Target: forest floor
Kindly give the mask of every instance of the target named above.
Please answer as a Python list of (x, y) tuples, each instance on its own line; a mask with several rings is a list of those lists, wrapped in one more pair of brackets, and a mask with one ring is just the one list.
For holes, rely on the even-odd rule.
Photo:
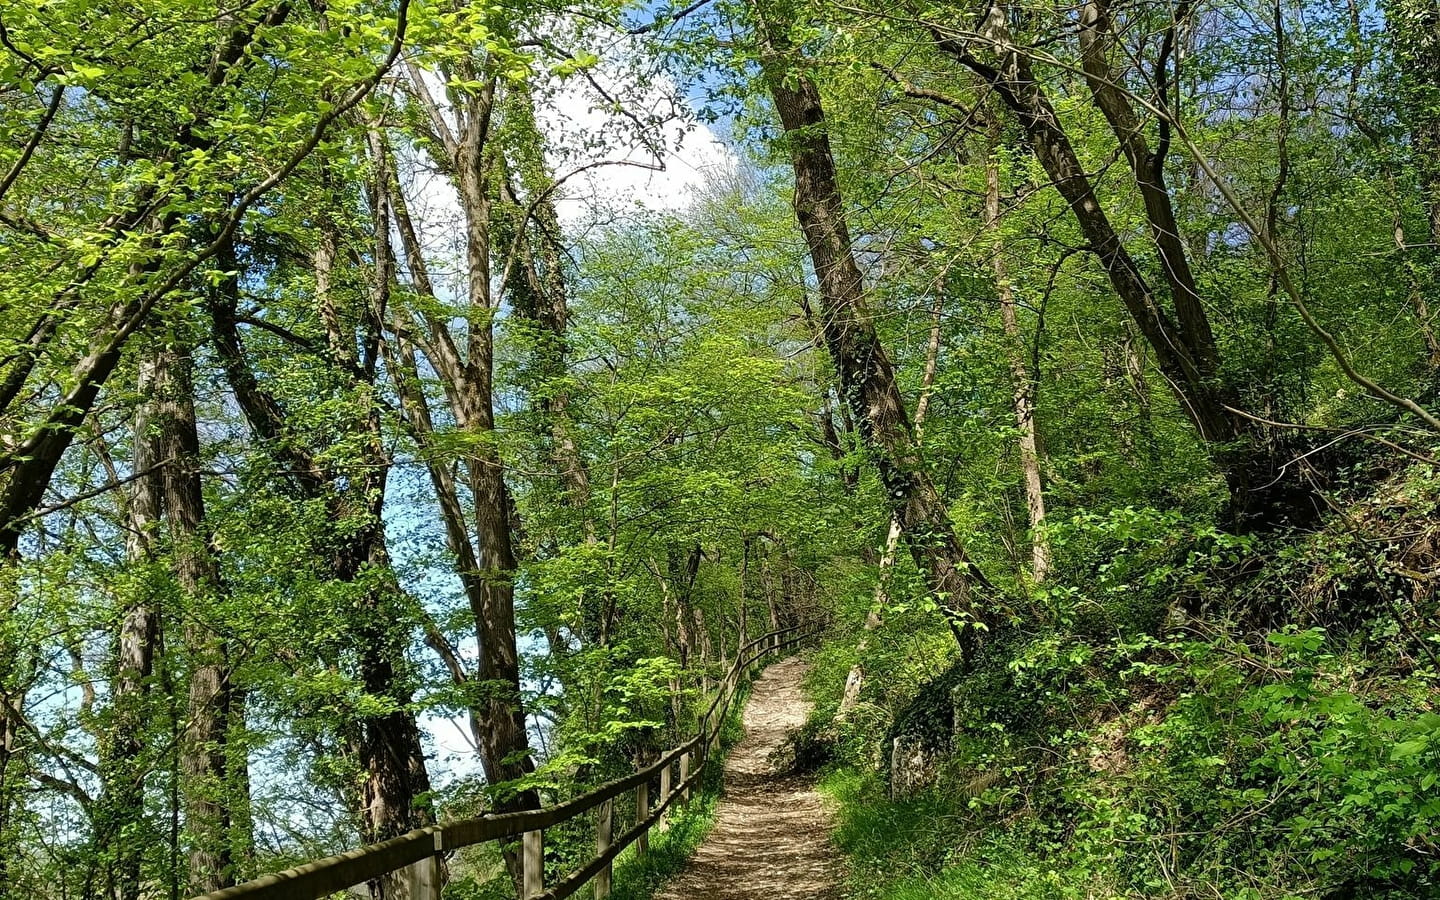
[(725, 790), (712, 831), (689, 863), (657, 896), (657, 900), (751, 900), (762, 897), (783, 900), (839, 900), (842, 894), (843, 857), (829, 840), (834, 825), (832, 811), (810, 777), (777, 774), (770, 758), (781, 747), (789, 733), (803, 725), (811, 707), (800, 686), (808, 664), (794, 657), (770, 665), (755, 683), (743, 716), (745, 736), (731, 751), (725, 763)]

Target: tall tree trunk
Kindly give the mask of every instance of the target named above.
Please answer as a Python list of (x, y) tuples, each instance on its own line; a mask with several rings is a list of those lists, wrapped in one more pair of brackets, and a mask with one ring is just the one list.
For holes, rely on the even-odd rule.
[[(1153, 151), (1149, 146), (1141, 123), (1121, 83), (1121, 76), (1111, 68), (1107, 57), (1114, 42), (1108, 0), (1087, 0), (1081, 8), (1079, 37), (1082, 59), (1082, 68), (1093, 99), (1116, 137), (1142, 199), (1151, 236), (1161, 261), (1162, 274), (1169, 287), (1178, 325), (1178, 335), (1203, 377), (1213, 378), (1220, 364), (1220, 355), (1189, 262), (1165, 179), (1165, 165), (1170, 142), (1169, 126), (1162, 118), (1159, 139)], [(1156, 96), (1162, 109), (1167, 102), (1168, 61), (1174, 46), (1176, 24), (1187, 15), (1191, 0), (1184, 0), (1176, 6), (1174, 23), (1166, 33), (1157, 70)]]
[[(326, 335), (326, 351), (357, 413), (345, 426), (360, 449), (358, 460), (320, 464), (321, 452), (293, 422), (285, 406), (264, 388), (252, 371), (237, 324), (238, 275), (222, 279), (210, 299), (212, 326), (222, 367), (252, 430), (268, 450), (283, 460), (298, 497), (323, 502), (339, 532), (316, 544), (325, 575), (339, 583), (357, 585), (357, 614), (351, 617), (348, 642), (356, 652), (356, 675), (366, 692), (392, 707), (389, 712), (361, 716), (346, 725), (366, 776), (355, 799), (365, 840), (381, 840), (433, 821), (433, 814), (424, 800), (430, 792), (419, 731), (398, 671), (410, 639), (398, 623), (409, 619), (396, 611), (405, 603), (386, 551), (382, 511), (389, 465), (374, 384), (377, 368), (379, 323), (394, 270), (384, 268), (366, 301), (347, 305), (335, 294), (333, 273), (342, 243), (335, 224), (322, 212), (312, 261), (317, 291), (317, 313)], [(404, 896), (399, 877), (370, 884), (375, 900)], [(233, 263), (226, 271), (237, 271), (232, 249), (221, 260)]]
[[(889, 587), (901, 535), (900, 518), (892, 513), (888, 528), (886, 541), (879, 563), (878, 576), (871, 607), (866, 616), (862, 637), (856, 648), (857, 658), (848, 673), (837, 712), (836, 720), (845, 718), (858, 703), (866, 678), (865, 657), (870, 645), (870, 634), (884, 624), (880, 613), (890, 605)], [(923, 441), (923, 428), (928, 409), (938, 365), (943, 308), (943, 295), (937, 291), (932, 306), (921, 390), (914, 417), (915, 438), (917, 445)]]
[(966, 658), (975, 647), (976, 626), (995, 622), (997, 592), (969, 560), (954, 531), (945, 505), (926, 470), (889, 360), (878, 338), (866, 306), (863, 280), (853, 253), (819, 92), (812, 79), (788, 66), (785, 57), (792, 49), (780, 23), (767, 21), (759, 8), (763, 36), (762, 69), (786, 135), (795, 177), (794, 208), (819, 283), (825, 343), (833, 360), (848, 404), (875, 464), (910, 552), (929, 583)]
[(769, 554), (764, 554), (761, 559), (761, 581), (768, 614), (768, 629), (773, 632), (781, 628), (780, 622), (779, 599), (772, 576), (769, 560)]
[(1019, 326), (1013, 289), (1008, 273), (1002, 243), (998, 238), (1000, 215), (999, 167), (995, 155), (994, 141), (986, 165), (985, 225), (995, 239), (989, 248), (1000, 310), (1007, 356), (1012, 376), (1012, 395), (1030, 530), (1032, 555), (1031, 578), (1037, 584), (1047, 580), (1050, 566), (1049, 546), (1043, 532), (1045, 505), (1035, 422), (1035, 385), (1029, 369), (1024, 339)]
[(678, 549), (671, 547), (667, 552), (667, 592), (673, 599), (675, 625), (680, 668), (684, 670), (692, 664), (694, 657), (694, 639), (692, 630), (691, 599), (691, 587), (694, 582), (694, 573), (698, 566), (698, 545), (695, 552), (683, 557)]
[(753, 539), (747, 536), (743, 541), (742, 554), (739, 575), (739, 587), (737, 621), (737, 656), (749, 639), (749, 628), (748, 623), (749, 613), (748, 602), (750, 583), (750, 559)]
[[(488, 783), (496, 786), (517, 780), (533, 770), (521, 696), (514, 600), (515, 557), (512, 506), (505, 480), (505, 469), (494, 440), (493, 374), (494, 356), (493, 320), (496, 310), (492, 281), (493, 170), (488, 141), (497, 81), (466, 62), (464, 76), (484, 85), (454, 109), (456, 130), (429, 97), (422, 72), (412, 69), (412, 87), (432, 111), (432, 120), (447, 153), (441, 164), (453, 176), (465, 222), (467, 312), (463, 354), (449, 322), (425, 313), (422, 327), (397, 303), (392, 313), (397, 345), (391, 356), (410, 358), (399, 378), (406, 396), (407, 418), (418, 440), (428, 441), (434, 430), (411, 347), (421, 349), (437, 374), (457, 427), (475, 439), (460, 462), (471, 501), (467, 517), (456, 491), (441, 497), (442, 513), (474, 621), (479, 654), (476, 678), (479, 686), (473, 710), (481, 740), (479, 752)], [(395, 220), (414, 289), (423, 296), (435, 297), (423, 249), (391, 167), (383, 136), (377, 133), (370, 139), (379, 188)], [(494, 798), (497, 812), (536, 807), (539, 799), (533, 790), (501, 792)], [(434, 485), (454, 482), (446, 460), (435, 457), (427, 460)], [(518, 856), (507, 854), (512, 874), (518, 876)]]
[(213, 891), (235, 883), (230, 810), (234, 785), (231, 770), (233, 757), (227, 745), (231, 732), (231, 694), (229, 649), (225, 641), (206, 627), (200, 611), (224, 596), (224, 587), (205, 523), (205, 511), (199, 471), (199, 439), (194, 403), (191, 348), (171, 345), (157, 353), (159, 407), (156, 424), (167, 461), (162, 478), (165, 513), (172, 544), (172, 562), (180, 587), (189, 597), (189, 613), (182, 633), (191, 661), (186, 727), (180, 745), (181, 792), (189, 845), (187, 885), (191, 895)]
[(160, 466), (166, 464), (161, 395), (165, 361), (162, 353), (138, 361), (137, 387), (140, 398), (133, 425), (131, 471), (147, 473), (134, 480), (126, 507), (126, 558), (137, 576), (127, 586), (114, 643), (109, 718), (99, 752), (101, 795), (94, 822), (98, 859), (103, 860), (107, 893), (118, 900), (140, 900), (142, 885), (142, 863), (147, 842), (144, 836), (144, 794), (149, 765), (145, 737), (149, 729), (149, 695), (159, 641), (160, 625), (155, 599), (161, 589), (155, 567), (156, 530), (162, 511), (163, 484)]
[[(409, 639), (407, 629), (396, 627), (397, 611), (405, 602), (386, 548), (383, 512), (389, 462), (374, 382), (379, 348), (379, 310), (385, 309), (393, 273), (393, 257), (388, 251), (388, 217), (382, 207), (375, 209), (374, 235), (378, 248), (369, 296), (359, 303), (345, 305), (337, 294), (334, 275), (343, 239), (335, 222), (323, 215), (313, 256), (318, 312), (325, 329), (328, 354), (342, 372), (361, 373), (350, 382), (356, 414), (347, 424), (360, 450), (355, 470), (345, 473), (345, 489), (333, 492), (335, 521), (345, 524), (345, 537), (335, 545), (330, 568), (340, 582), (364, 585), (358, 599), (362, 612), (353, 624), (360, 680), (367, 694), (391, 702), (390, 711), (365, 716), (360, 723), (358, 753), (366, 776), (361, 795), (362, 827), (367, 841), (382, 841), (435, 821), (428, 799), (430, 786), (419, 729), (399, 672)], [(373, 900), (406, 897), (407, 888), (402, 875), (391, 875), (370, 883)], [(378, 190), (371, 205), (380, 203)]]
[(674, 720), (680, 723), (684, 706), (684, 688), (692, 670), (698, 668), (703, 669), (709, 665), (710, 642), (699, 608), (693, 604), (694, 589), (703, 555), (701, 548), (697, 543), (687, 555), (674, 546), (667, 548), (665, 574), (660, 579), (667, 605), (672, 613), (675, 626), (679, 673), (672, 683), (671, 709)]

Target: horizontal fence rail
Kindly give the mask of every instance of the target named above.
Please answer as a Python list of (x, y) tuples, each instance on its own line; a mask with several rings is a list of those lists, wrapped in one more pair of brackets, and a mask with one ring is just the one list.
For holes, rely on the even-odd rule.
[[(523, 900), (558, 900), (571, 896), (593, 880), (596, 900), (609, 896), (613, 861), (625, 848), (637, 842), (642, 853), (648, 849), (649, 831), (664, 824), (670, 807), (687, 802), (719, 744), (722, 729), (740, 685), (766, 657), (786, 651), (818, 633), (819, 629), (796, 626), (769, 632), (742, 645), (732, 666), (719, 684), (714, 698), (698, 721), (695, 736), (662, 754), (656, 762), (624, 777), (603, 784), (582, 795), (542, 809), (467, 818), (414, 830), (394, 838), (330, 856), (194, 898), (198, 900), (316, 900), (402, 871), (410, 900), (440, 900), (443, 881), (443, 853), (486, 842), (521, 838), (523, 862)], [(543, 831), (591, 811), (596, 809), (596, 852), (589, 862), (546, 887)], [(614, 835), (616, 800), (632, 791), (635, 796), (635, 822), (619, 836)], [(659, 791), (652, 808), (650, 801), (650, 784), (658, 775)]]

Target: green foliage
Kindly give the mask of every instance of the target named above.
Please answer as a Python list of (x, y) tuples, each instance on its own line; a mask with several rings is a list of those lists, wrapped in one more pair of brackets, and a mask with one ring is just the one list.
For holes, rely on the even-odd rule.
[(966, 807), (937, 791), (899, 802), (886, 799), (884, 782), (872, 775), (838, 771), (826, 777), (820, 786), (839, 806), (839, 823), (833, 839), (850, 859), (849, 896), (869, 900), (962, 900), (978, 896), (1020, 900), (1082, 900), (1111, 894), (1105, 881), (1086, 871), (1028, 851), (998, 834), (991, 843), (976, 838), (977, 819)]
[[(1422, 646), (1435, 640), (1428, 632), (1400, 631), (1409, 652), (1432, 662), (1399, 670), (1369, 646), (1377, 626), (1289, 626), (1248, 641), (1193, 619), (1179, 632), (1164, 621), (1180, 613), (1136, 615), (1134, 594), (1191, 597), (1214, 613), (1223, 596), (1245, 599), (1281, 572), (1293, 579), (1297, 560), (1336, 571), (1316, 549), (1328, 540), (1349, 548), (1347, 532), (1261, 538), (1212, 534), (1176, 517), (1123, 510), (1119, 514), (1067, 525), (1072, 551), (1096, 539), (1112, 562), (1064, 591), (1046, 591), (1056, 613), (1048, 628), (998, 636), (972, 670), (953, 669), (894, 695), (886, 717), (842, 723), (842, 764), (828, 779), (841, 807), (840, 843), (854, 859), (857, 896), (959, 896), (976, 889), (1030, 896), (1179, 896), (1201, 889), (1244, 898), (1278, 898), (1330, 892), (1393, 898), (1428, 896), (1437, 880), (1431, 836), (1440, 828), (1433, 659)], [(899, 735), (920, 739), (938, 759), (930, 785), (908, 799), (885, 797), (888, 760), (868, 760), (860, 746)]]
[[(1014, 117), (938, 37), (969, 41), (974, 10), (952, 4), (725, 0), (678, 9), (619, 1), (520, 3), (7, 0), (0, 11), (0, 498), (15, 551), (0, 561), (0, 895), (67, 896), (182, 895), (203, 816), (191, 808), (197, 785), (224, 803), (236, 878), (340, 849), (431, 817), (472, 815), (525, 792), (552, 803), (619, 776), (686, 738), (739, 643), (781, 622), (830, 623), (807, 684), (818, 705), (780, 763), (827, 771), (857, 897), (1423, 897), (1440, 891), (1435, 575), (1440, 566), (1434, 436), (1357, 384), (1341, 361), (1426, 406), (1437, 397), (1436, 287), (1440, 285), (1440, 54), (1434, 2), (1107, 4), (1116, 19), (1115, 86), (1135, 94), (1133, 133), (1120, 135), (1085, 81), (1075, 11), (1032, 2), (1004, 8), (1156, 309), (1179, 312), (1122, 140), (1140, 135), (1159, 166), (1216, 347), (1213, 385), (1251, 437), (1222, 447), (1197, 430), (1145, 330), (1117, 301), (1106, 267)], [(964, 661), (913, 557), (880, 565), (891, 510), (859, 412), (842, 404), (813, 269), (796, 227), (790, 151), (763, 90), (763, 64), (817, 83), (837, 172), (868, 319), (910, 410), (929, 404), (915, 449), (1003, 621)], [(701, 189), (674, 209), (578, 209), (588, 176), (651, 160), (673, 171), (707, 169)], [(618, 897), (646, 897), (704, 837), (722, 786), (712, 782), (643, 859), (621, 859)], [(531, 773), (489, 785), (470, 747), (472, 716), (507, 715), (518, 705)], [(1253, 530), (1228, 516), (1226, 474), (1249, 451), (1291, 496)], [(511, 892), (499, 851), (486, 846), (456, 858), (450, 896), (478, 900)], [(223, 739), (190, 740), (192, 680), (214, 664), (229, 693)], [(1029, 385), (1046, 521), (1029, 521), (1015, 394)], [(723, 165), (698, 164), (668, 151), (695, 124), (685, 99), (727, 139)], [(897, 738), (917, 749), (931, 784), (906, 799), (886, 796)], [(586, 860), (595, 835), (580, 821), (550, 834), (553, 868)], [(1200, 153), (1280, 249), (1279, 268), (1201, 170)], [(121, 634), (152, 615), (144, 676), (121, 679)], [(1282, 269), (1335, 342), (1328, 348), (1280, 288)], [(416, 788), (384, 822), (366, 821), (381, 787)], [(157, 358), (183, 386), (153, 405), (145, 372)], [(146, 449), (174, 439), (153, 475), (141, 470)], [(856, 705), (839, 714), (850, 674), (865, 677)], [(194, 767), (220, 758), (228, 774), (211, 785)], [(1038, 578), (1033, 545), (1048, 547), (1053, 571)], [(1160, 61), (1172, 26), (1184, 53)], [(455, 139), (484, 132), (468, 160)], [(196, 478), (204, 504), (175, 493)]]

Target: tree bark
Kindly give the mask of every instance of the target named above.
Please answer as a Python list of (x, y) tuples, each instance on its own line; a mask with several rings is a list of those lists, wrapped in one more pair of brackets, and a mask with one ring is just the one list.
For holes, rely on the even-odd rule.
[(197, 611), (225, 594), (218, 563), (205, 526), (205, 510), (199, 471), (199, 443), (193, 388), (191, 349), (172, 345), (156, 354), (160, 377), (157, 425), (167, 464), (162, 477), (165, 516), (172, 544), (172, 564), (180, 587), (188, 597), (190, 614), (182, 631), (191, 661), (186, 724), (180, 747), (181, 792), (189, 844), (187, 890), (194, 895), (234, 885), (236, 872), (232, 855), (232, 805), (235, 782), (231, 772), (232, 754), (227, 744), (232, 731), (232, 716), (229, 648), (224, 640), (205, 626)]
[(1007, 269), (1002, 243), (998, 238), (1000, 210), (999, 167), (994, 155), (994, 141), (986, 165), (985, 226), (996, 239), (989, 248), (1000, 310), (1007, 357), (1012, 375), (1013, 405), (1017, 428), (1020, 459), (1026, 499), (1032, 549), (1031, 578), (1037, 584), (1047, 580), (1050, 566), (1049, 545), (1044, 535), (1045, 505), (1035, 422), (1035, 384), (1030, 371), (1017, 315), (1015, 297)]
[(149, 767), (146, 740), (150, 718), (148, 707), (152, 676), (159, 644), (160, 624), (156, 603), (156, 531), (162, 512), (162, 474), (159, 467), (166, 463), (161, 394), (165, 360), (163, 353), (139, 360), (136, 385), (140, 398), (133, 424), (131, 462), (133, 471), (147, 473), (133, 481), (126, 507), (126, 558), (136, 576), (126, 591), (115, 638), (109, 714), (106, 731), (99, 750), (101, 793), (94, 822), (95, 840), (103, 866), (107, 893), (118, 900), (140, 900), (144, 855), (145, 786)]
[[(358, 674), (366, 693), (392, 703), (390, 711), (366, 716), (360, 722), (359, 755), (366, 777), (361, 792), (362, 828), (366, 841), (379, 842), (435, 821), (427, 799), (430, 789), (420, 734), (410, 703), (410, 692), (401, 686), (398, 666), (404, 659), (409, 635), (395, 628), (395, 609), (405, 603), (385, 543), (383, 508), (390, 463), (374, 383), (381, 327), (376, 311), (385, 307), (394, 270), (388, 249), (388, 217), (376, 210), (373, 239), (380, 243), (368, 297), (357, 303), (344, 303), (336, 290), (334, 272), (342, 237), (336, 223), (322, 214), (312, 262), (315, 275), (317, 310), (325, 329), (328, 352), (338, 371), (353, 373), (349, 385), (356, 414), (347, 424), (360, 449), (355, 470), (339, 472), (331, 488), (335, 521), (346, 523), (345, 535), (334, 550), (330, 567), (338, 581), (363, 585), (353, 643), (358, 652)], [(408, 889), (402, 875), (394, 874), (370, 883), (373, 900), (406, 897)]]
[[(397, 304), (391, 317), (399, 357), (420, 350), (436, 372), (456, 426), (473, 439), (459, 462), (471, 500), (468, 511), (461, 506), (458, 492), (447, 491), (440, 504), (474, 622), (479, 652), (474, 710), (481, 740), (479, 752), (488, 783), (499, 786), (517, 780), (533, 770), (521, 699), (513, 581), (517, 563), (514, 544), (512, 506), (505, 480), (505, 467), (494, 441), (493, 374), (494, 356), (493, 323), (497, 303), (492, 291), (493, 172), (489, 134), (497, 82), (466, 61), (464, 77), (485, 84), (482, 90), (466, 94), (453, 111), (457, 129), (429, 98), (422, 73), (412, 69), (412, 88), (431, 112), (431, 125), (441, 137), (447, 155), (438, 161), (454, 180), (465, 221), (467, 307), (463, 354), (449, 322), (424, 313), (422, 326)], [(413, 287), (421, 296), (435, 297), (424, 252), (393, 173), (382, 135), (372, 137), (372, 155), (378, 167), (377, 181), (395, 220)], [(427, 441), (433, 433), (427, 399), (414, 365), (405, 365), (401, 379), (405, 382), (407, 417), (418, 440)], [(536, 807), (539, 799), (533, 790), (499, 792), (494, 800), (497, 812)], [(446, 471), (451, 462), (431, 454), (426, 462), (436, 487), (456, 479)], [(515, 875), (518, 857), (506, 857)]]
[(843, 393), (876, 466), (905, 541), (942, 609), (961, 649), (968, 658), (975, 647), (976, 628), (996, 622), (996, 590), (972, 564), (956, 536), (945, 505), (924, 466), (888, 355), (881, 345), (866, 307), (863, 279), (853, 253), (819, 91), (809, 76), (791, 70), (783, 55), (791, 50), (782, 29), (761, 14), (763, 73), (785, 131), (795, 177), (794, 208), (819, 282), (824, 339), (841, 381)]

